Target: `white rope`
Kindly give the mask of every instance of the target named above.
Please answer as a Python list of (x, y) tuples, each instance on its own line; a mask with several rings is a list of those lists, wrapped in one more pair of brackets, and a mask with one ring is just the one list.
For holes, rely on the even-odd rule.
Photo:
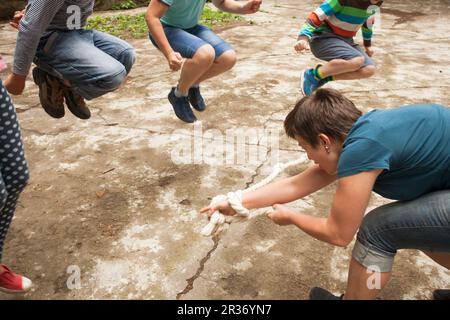
[(243, 194), (260, 188), (270, 183), (282, 172), (288, 168), (304, 162), (303, 158), (298, 160), (293, 161), (283, 164), (277, 164), (270, 175), (258, 183), (245, 190), (239, 190), (234, 192), (230, 192), (226, 195), (219, 195), (214, 197), (211, 202), (210, 206), (226, 200), (229, 204), (237, 213), (235, 216), (230, 216), (224, 215), (218, 211), (216, 211), (211, 215), (209, 223), (201, 230), (202, 235), (207, 236), (217, 235), (226, 230), (231, 223), (246, 221), (268, 212), (255, 212), (251, 213), (247, 208), (243, 207), (242, 202), (242, 198)]

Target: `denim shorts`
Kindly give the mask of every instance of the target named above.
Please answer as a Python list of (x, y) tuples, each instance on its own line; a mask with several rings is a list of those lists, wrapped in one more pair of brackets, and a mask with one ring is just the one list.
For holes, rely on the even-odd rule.
[(310, 40), (310, 48), (313, 55), (319, 59), (326, 61), (337, 59), (349, 60), (358, 57), (364, 57), (364, 62), (363, 67), (375, 64), (372, 59), (368, 56), (360, 46), (354, 42), (353, 38), (345, 38), (333, 33), (324, 33), (313, 36)]
[(400, 201), (381, 206), (372, 211), (365, 216), (357, 236), (357, 240), (353, 249), (353, 258), (365, 267), (381, 272), (391, 272), (396, 251), (400, 249), (415, 249), (432, 252), (450, 252), (450, 190), (443, 190), (426, 194), (416, 199), (408, 201)]
[[(232, 49), (231, 45), (230, 45), (217, 35), (213, 31), (207, 27), (202, 25), (196, 25), (195, 27), (188, 29), (183, 29), (163, 24), (164, 31), (170, 45), (175, 52), (179, 52), (184, 58), (192, 58), (199, 48), (207, 44), (211, 45), (215, 51), (215, 59), (219, 58), (223, 53)], [(158, 47), (150, 32), (149, 37), (154, 46)]]

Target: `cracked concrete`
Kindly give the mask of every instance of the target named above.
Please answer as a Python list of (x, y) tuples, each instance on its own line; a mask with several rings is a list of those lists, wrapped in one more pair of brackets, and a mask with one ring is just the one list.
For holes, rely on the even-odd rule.
[[(69, 114), (61, 120), (50, 119), (39, 106), (36, 87), (29, 78), (25, 95), (14, 98), (22, 128), (32, 180), (21, 198), (5, 247), (4, 262), (30, 277), (35, 283), (34, 289), (24, 296), (0, 295), (1, 299), (306, 299), (311, 286), (322, 286), (339, 293), (344, 289), (351, 246), (346, 249), (336, 248), (313, 239), (293, 227), (278, 227), (262, 216), (246, 223), (232, 225), (226, 234), (214, 239), (201, 237), (200, 231), (207, 221), (197, 213), (215, 195), (247, 187), (267, 176), (275, 163), (303, 159), (303, 164), (285, 171), (284, 176), (292, 175), (306, 168), (309, 163), (304, 153), (282, 134), (282, 124), (285, 116), (299, 97), (298, 82), (301, 69), (319, 62), (309, 54), (297, 56), (292, 49), (298, 29), (306, 16), (321, 1), (265, 0), (261, 12), (248, 18), (255, 23), (224, 28), (219, 33), (237, 49), (239, 62), (232, 71), (203, 85), (202, 91), (209, 106), (208, 110), (198, 116), (201, 121), (201, 131), (194, 125), (186, 125), (176, 119), (166, 99), (170, 87), (176, 82), (177, 74), (169, 71), (161, 56), (146, 39), (130, 41), (137, 48), (138, 60), (127, 82), (120, 90), (90, 102), (93, 117), (88, 121), (81, 121)], [(448, 90), (450, 86), (450, 40), (436, 34), (436, 24), (443, 35), (450, 31), (448, 1), (430, 0), (425, 7), (418, 1), (385, 0), (381, 29), (376, 32), (374, 42), (379, 73), (369, 80), (333, 83), (329, 86), (342, 90), (365, 112), (375, 108), (391, 108), (410, 103), (432, 102), (450, 105)], [(433, 289), (450, 286), (450, 272), (438, 266), (416, 251), (404, 250), (398, 254), (391, 282), (381, 296), (385, 299), (429, 299)], [(327, 216), (334, 188), (330, 187), (289, 205), (299, 211), (318, 216)], [(273, 130), (281, 135), (276, 146), (262, 136), (246, 141), (226, 141), (227, 130), (240, 128)], [(5, 24), (0, 24), (0, 51), (11, 63), (16, 33)], [(237, 152), (239, 147), (257, 157), (244, 163), (226, 162), (228, 151)], [(174, 161), (174, 149), (189, 145), (191, 163)], [(69, 286), (75, 269), (81, 272), (80, 288)], [(369, 210), (388, 201), (374, 194)], [(198, 140), (202, 143), (203, 154), (196, 154)]]

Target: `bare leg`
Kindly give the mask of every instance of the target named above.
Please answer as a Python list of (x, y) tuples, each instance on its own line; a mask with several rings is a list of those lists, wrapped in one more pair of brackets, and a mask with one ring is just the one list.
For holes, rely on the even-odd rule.
[(375, 73), (376, 68), (373, 66), (367, 66), (365, 67), (360, 69), (356, 71), (340, 74), (335, 76), (336, 81), (337, 80), (352, 80), (357, 79), (368, 78), (374, 75)]
[(363, 266), (352, 257), (350, 264), (348, 279), (347, 288), (346, 292), (344, 296), (344, 300), (371, 300), (376, 298), (381, 290), (382, 290), (388, 281), (390, 276), (390, 272), (374, 273)]
[(425, 254), (437, 263), (446, 268), (450, 270), (450, 253), (445, 253), (433, 252), (423, 251)]
[(320, 72), (323, 78), (330, 76), (335, 76), (340, 74), (352, 72), (357, 71), (363, 66), (364, 62), (364, 57), (357, 57), (349, 60), (337, 59), (332, 60), (325, 64), (320, 68)]
[(189, 89), (206, 71), (210, 69), (214, 61), (215, 56), (215, 52), (211, 45), (204, 45), (198, 49), (193, 58), (186, 60), (183, 66), (178, 86), (179, 91), (184, 94), (187, 95)]
[(229, 50), (229, 51), (224, 52), (212, 65), (196, 82), (196, 83), (200, 83), (208, 79), (212, 78), (221, 74), (231, 69), (236, 63), (236, 55), (234, 51), (233, 50)]

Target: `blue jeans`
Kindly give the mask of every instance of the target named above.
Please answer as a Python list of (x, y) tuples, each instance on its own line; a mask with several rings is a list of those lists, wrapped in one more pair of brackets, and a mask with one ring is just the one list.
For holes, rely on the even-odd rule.
[[(165, 35), (174, 51), (180, 53), (182, 57), (189, 59), (193, 57), (199, 48), (207, 44), (211, 45), (215, 51), (215, 59), (219, 58), (223, 53), (229, 50), (233, 50), (231, 46), (207, 27), (202, 25), (198, 25), (189, 29), (183, 29), (166, 25), (163, 24)], [(158, 48), (158, 47), (151, 34), (149, 32), (149, 37), (154, 46)]]
[(65, 81), (87, 100), (93, 99), (115, 90), (123, 83), (125, 79), (136, 59), (134, 49), (126, 42), (113, 36), (94, 30), (74, 30), (70, 31), (56, 31), (47, 36), (40, 41), (34, 61), (37, 66), (47, 72)]
[(392, 267), (396, 252), (400, 249), (415, 249), (433, 252), (450, 252), (450, 190), (443, 190), (430, 193), (409, 201), (400, 201), (381, 206), (366, 215), (359, 230), (353, 252), (353, 257), (366, 268), (377, 267), (379, 272), (390, 272)]

